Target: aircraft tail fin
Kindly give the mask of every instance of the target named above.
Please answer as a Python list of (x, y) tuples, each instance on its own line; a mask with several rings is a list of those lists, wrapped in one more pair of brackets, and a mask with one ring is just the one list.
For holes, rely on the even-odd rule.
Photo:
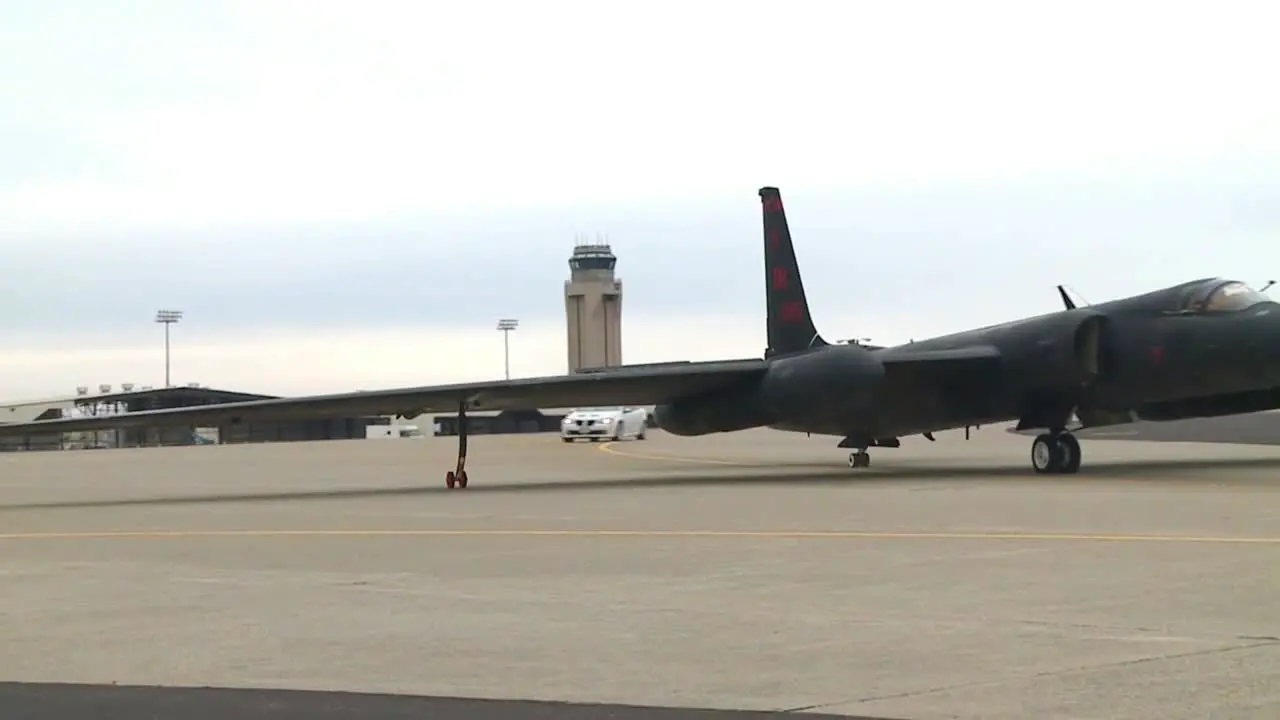
[(779, 190), (773, 187), (765, 187), (758, 190), (762, 205), (767, 308), (767, 335), (768, 345), (764, 356), (788, 354), (828, 345), (818, 332), (812, 320), (804, 290), (789, 228)]

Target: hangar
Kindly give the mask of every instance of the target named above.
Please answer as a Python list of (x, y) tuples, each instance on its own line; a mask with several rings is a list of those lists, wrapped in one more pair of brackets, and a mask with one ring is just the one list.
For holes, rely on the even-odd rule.
[[(322, 440), (363, 439), (374, 435), (369, 428), (401, 424), (385, 416), (367, 416), (256, 423), (244, 423), (204, 428), (125, 428), (87, 432), (35, 434), (29, 436), (0, 438), (0, 451), (92, 449)], [(193, 385), (88, 394), (0, 405), (0, 424), (92, 415), (111, 415), (143, 411), (281, 398), (281, 396), (223, 390)], [(531, 409), (468, 414), (468, 433), (473, 434), (555, 432), (568, 409), (550, 410)], [(459, 432), (457, 415), (430, 416), (430, 435), (455, 435)]]
[[(0, 439), (0, 451), (79, 449), (344, 439), (365, 438), (368, 425), (389, 424), (388, 418), (368, 417), (353, 417), (284, 422), (249, 423), (208, 428), (149, 428), (119, 429), (74, 433), (59, 433)], [(269, 399), (276, 399), (280, 396), (230, 391), (196, 386), (184, 386), (110, 393), (90, 394), (0, 405), (0, 423), (24, 422), (90, 415), (111, 415), (132, 412)]]

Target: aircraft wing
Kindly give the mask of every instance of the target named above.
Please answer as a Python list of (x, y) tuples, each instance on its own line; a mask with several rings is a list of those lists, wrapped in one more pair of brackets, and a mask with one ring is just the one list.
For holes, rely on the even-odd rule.
[(428, 412), (456, 412), (464, 402), (469, 410), (482, 411), (600, 405), (646, 405), (662, 403), (683, 396), (720, 389), (764, 373), (764, 360), (749, 359), (615, 368), (596, 372), (568, 375), (272, 399), (125, 413), (94, 417), (66, 418), (26, 423), (0, 424), (0, 437), (119, 428), (179, 426), (214, 426), (226, 424), (333, 417), (396, 415), (411, 417)]

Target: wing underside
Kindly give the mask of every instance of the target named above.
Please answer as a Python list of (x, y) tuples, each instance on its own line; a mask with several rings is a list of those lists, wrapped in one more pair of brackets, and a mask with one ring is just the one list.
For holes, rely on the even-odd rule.
[(461, 406), (480, 411), (597, 405), (643, 405), (658, 404), (689, 395), (717, 390), (761, 375), (765, 367), (763, 360), (736, 360), (631, 368), (624, 366), (603, 372), (535, 378), (249, 401), (92, 417), (82, 417), (0, 425), (0, 436), (27, 435), (117, 428), (199, 426), (335, 417), (397, 415), (411, 417), (428, 412), (457, 412)]

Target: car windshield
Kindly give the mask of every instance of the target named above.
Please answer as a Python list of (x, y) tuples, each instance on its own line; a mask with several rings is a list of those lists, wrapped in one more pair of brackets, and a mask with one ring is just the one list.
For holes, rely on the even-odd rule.
[(1233, 312), (1246, 309), (1262, 302), (1271, 302), (1270, 297), (1252, 288), (1243, 282), (1233, 281), (1227, 281), (1211, 286), (1208, 293), (1197, 305), (1200, 312), (1213, 313)]

